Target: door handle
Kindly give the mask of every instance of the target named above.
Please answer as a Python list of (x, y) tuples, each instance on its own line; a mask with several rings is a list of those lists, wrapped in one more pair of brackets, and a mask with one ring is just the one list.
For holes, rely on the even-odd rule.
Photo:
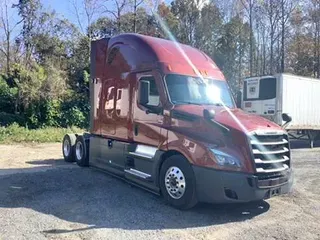
[(136, 137), (138, 134), (138, 125), (136, 123), (134, 126), (134, 133)]
[(113, 146), (113, 142), (110, 138), (108, 141), (108, 147), (111, 149)]

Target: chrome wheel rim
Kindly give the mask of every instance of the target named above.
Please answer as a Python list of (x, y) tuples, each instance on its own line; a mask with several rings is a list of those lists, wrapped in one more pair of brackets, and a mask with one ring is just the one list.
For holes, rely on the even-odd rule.
[(168, 193), (171, 197), (175, 199), (179, 199), (183, 196), (185, 192), (186, 186), (185, 178), (183, 173), (178, 167), (172, 166), (167, 171), (165, 177), (165, 183), (166, 189)]
[(77, 142), (76, 147), (76, 156), (79, 161), (82, 157), (83, 155), (83, 147), (81, 142), (79, 142), (81, 141)]
[(63, 151), (65, 156), (68, 157), (70, 155), (70, 151), (71, 147), (70, 142), (68, 139), (66, 139), (63, 144)]

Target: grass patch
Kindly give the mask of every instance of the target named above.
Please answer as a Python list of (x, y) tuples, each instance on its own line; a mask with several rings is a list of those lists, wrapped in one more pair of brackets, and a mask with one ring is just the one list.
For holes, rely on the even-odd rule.
[(15, 123), (5, 127), (0, 127), (0, 144), (23, 143), (40, 143), (57, 142), (61, 142), (65, 134), (70, 133), (83, 133), (84, 131), (78, 128), (59, 128), (49, 127), (37, 129), (28, 129), (24, 127), (19, 126), (19, 125)]

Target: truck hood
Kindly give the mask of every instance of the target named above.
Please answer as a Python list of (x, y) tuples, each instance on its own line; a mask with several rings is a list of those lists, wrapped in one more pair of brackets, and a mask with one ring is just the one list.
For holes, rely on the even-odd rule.
[(284, 130), (280, 126), (262, 117), (255, 115), (246, 113), (240, 109), (226, 109), (223, 107), (195, 105), (176, 105), (174, 108), (175, 111), (181, 112), (185, 114), (188, 114), (199, 117), (203, 117), (203, 110), (206, 109), (215, 111), (215, 116), (214, 120), (222, 124), (227, 127), (239, 130), (239, 131), (248, 133), (256, 130), (269, 131), (275, 131)]

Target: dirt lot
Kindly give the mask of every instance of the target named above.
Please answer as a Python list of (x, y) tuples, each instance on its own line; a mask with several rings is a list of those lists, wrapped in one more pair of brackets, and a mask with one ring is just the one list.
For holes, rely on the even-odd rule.
[(293, 192), (287, 196), (277, 197), (263, 202), (237, 205), (201, 205), (190, 211), (185, 212), (176, 210), (164, 204), (160, 198), (137, 188), (131, 187), (124, 182), (92, 169), (78, 167), (74, 164), (67, 164), (62, 160), (60, 144), (47, 144), (45, 145), (25, 146), (21, 145), (11, 146), (0, 146), (0, 239), (33, 239), (159, 239), (298, 239), (320, 239), (320, 150), (310, 150), (302, 149), (293, 151), (293, 161), (295, 173), (295, 180)]

